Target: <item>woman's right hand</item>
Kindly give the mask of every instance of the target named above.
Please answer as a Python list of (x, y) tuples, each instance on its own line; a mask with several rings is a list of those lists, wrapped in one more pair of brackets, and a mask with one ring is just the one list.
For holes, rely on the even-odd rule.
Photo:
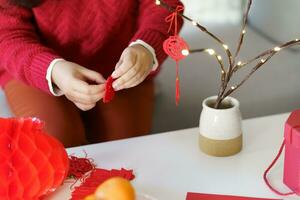
[(51, 73), (52, 83), (56, 85), (70, 101), (71, 101), (79, 108), (84, 111), (86, 111), (93, 108), (99, 100), (101, 100), (104, 95), (105, 87), (105, 80), (102, 75), (96, 72), (83, 67), (75, 63), (70, 62), (63, 60), (57, 62), (53, 68)]

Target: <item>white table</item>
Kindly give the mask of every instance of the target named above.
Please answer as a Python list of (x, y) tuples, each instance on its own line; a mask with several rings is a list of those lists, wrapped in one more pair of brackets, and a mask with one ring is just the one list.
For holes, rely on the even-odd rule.
[[(242, 152), (237, 155), (231, 157), (221, 158), (211, 157), (204, 154), (198, 149), (198, 128), (188, 129), (117, 141), (79, 147), (68, 149), (68, 153), (74, 153), (79, 156), (83, 156), (83, 149), (87, 152), (88, 156), (94, 159), (100, 168), (122, 168), (134, 169), (136, 177), (133, 183), (138, 192), (150, 195), (154, 197), (158, 200), (185, 200), (187, 192), (211, 193), (273, 198), (277, 197), (265, 186), (262, 176), (264, 171), (276, 154), (283, 138), (283, 126), (289, 114), (280, 114), (273, 116), (244, 120), (243, 124), (244, 134), (244, 146)], [(271, 172), (270, 179), (280, 190), (286, 190), (282, 182), (282, 170), (283, 164), (282, 159)], [(51, 196), (50, 200), (61, 200), (68, 199), (70, 191), (68, 186), (64, 186)], [(299, 199), (299, 197), (292, 197), (288, 199)]]

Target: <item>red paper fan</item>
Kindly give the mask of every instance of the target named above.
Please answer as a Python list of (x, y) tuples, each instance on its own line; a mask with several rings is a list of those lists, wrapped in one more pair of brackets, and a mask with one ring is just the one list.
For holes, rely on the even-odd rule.
[(68, 156), (62, 144), (42, 130), (43, 126), (41, 122), (35, 118), (23, 119), (6, 119), (0, 118), (0, 195), (2, 200), (37, 199), (53, 191), (62, 184), (67, 174), (69, 166)]

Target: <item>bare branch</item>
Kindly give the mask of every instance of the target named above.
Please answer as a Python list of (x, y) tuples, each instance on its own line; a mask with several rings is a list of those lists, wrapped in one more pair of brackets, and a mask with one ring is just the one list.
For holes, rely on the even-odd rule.
[(248, 3), (246, 11), (244, 14), (243, 19), (243, 24), (241, 30), (238, 44), (235, 54), (234, 58), (236, 59), (239, 53), (243, 43), (244, 36), (246, 32), (246, 28), (245, 30), (247, 24), (248, 18), (248, 16), (252, 2), (252, 0), (248, 0)]
[[(203, 26), (185, 15), (181, 13), (178, 13), (178, 15), (179, 15), (185, 19), (189, 21), (195, 26), (201, 30), (203, 32), (207, 34), (213, 38), (216, 41), (220, 44), (221, 44), (225, 51), (228, 58), (229, 65), (230, 65), (232, 69), (233, 62), (232, 61), (233, 57), (231, 52), (227, 45), (218, 37), (216, 35), (209, 31)], [(176, 10), (177, 9), (173, 8), (166, 3), (162, 0), (159, 0), (160, 3), (159, 4), (167, 9), (171, 12), (175, 12)]]

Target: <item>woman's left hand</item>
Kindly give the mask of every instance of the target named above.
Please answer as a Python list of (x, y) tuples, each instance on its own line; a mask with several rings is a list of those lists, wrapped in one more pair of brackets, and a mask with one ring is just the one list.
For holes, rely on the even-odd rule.
[(150, 51), (141, 45), (140, 44), (136, 44), (125, 49), (122, 54), (119, 61), (116, 66), (112, 76), (115, 80), (116, 79), (113, 83), (113, 87), (116, 91), (136, 86), (145, 80), (152, 70), (153, 62), (153, 57)]

